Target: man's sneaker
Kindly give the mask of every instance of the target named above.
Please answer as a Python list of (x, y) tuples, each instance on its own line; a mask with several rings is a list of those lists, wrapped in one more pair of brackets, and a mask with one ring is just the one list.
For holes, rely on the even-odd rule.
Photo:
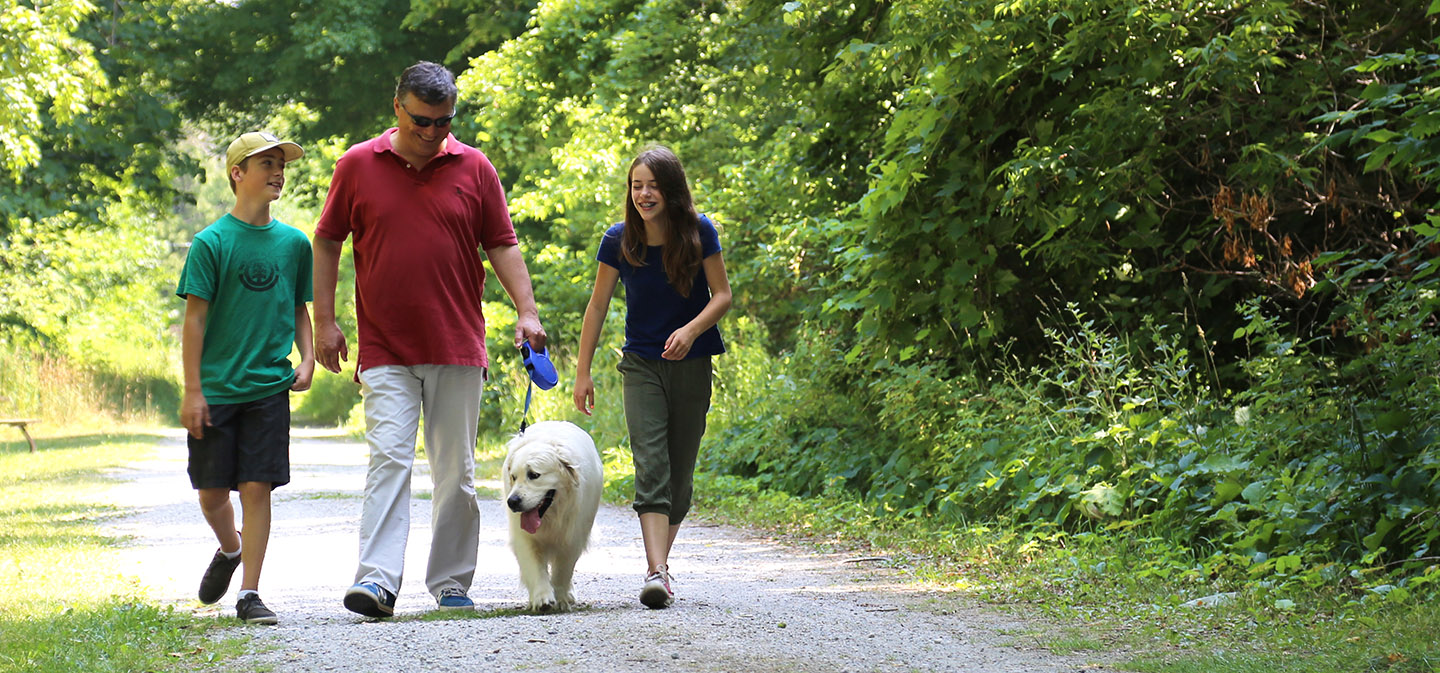
[(646, 606), (653, 609), (660, 609), (670, 606), (673, 602), (673, 592), (671, 586), (671, 577), (666, 566), (662, 565), (656, 571), (648, 575), (640, 593), (640, 601)]
[(202, 578), (198, 593), (199, 600), (205, 604), (212, 604), (217, 602), (226, 594), (234, 572), (241, 562), (239, 555), (232, 559), (226, 557), (218, 548)]
[(344, 606), (351, 611), (363, 615), (374, 618), (386, 618), (394, 615), (395, 594), (372, 582), (361, 582), (348, 589), (344, 597)]
[(468, 596), (464, 590), (457, 587), (451, 587), (441, 590), (437, 598), (438, 602), (438, 609), (443, 610), (457, 610), (474, 609), (475, 604)]
[(276, 624), (278, 620), (276, 614), (264, 605), (258, 594), (249, 594), (237, 600), (236, 609), (237, 617), (246, 623), (272, 625)]

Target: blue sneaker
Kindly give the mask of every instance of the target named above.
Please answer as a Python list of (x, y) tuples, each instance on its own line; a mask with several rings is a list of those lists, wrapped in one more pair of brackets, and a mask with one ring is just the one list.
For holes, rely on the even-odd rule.
[(475, 604), (468, 596), (464, 590), (457, 587), (452, 587), (441, 590), (437, 598), (439, 610), (457, 610), (474, 609)]
[(384, 618), (393, 616), (396, 595), (373, 582), (363, 582), (355, 585), (346, 591), (344, 598), (344, 606), (350, 611), (373, 618)]

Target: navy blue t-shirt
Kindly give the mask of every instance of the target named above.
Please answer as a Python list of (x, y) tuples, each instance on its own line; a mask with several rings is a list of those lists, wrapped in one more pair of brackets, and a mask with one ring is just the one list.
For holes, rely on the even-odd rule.
[[(623, 351), (651, 359), (661, 360), (666, 340), (672, 333), (692, 320), (705, 308), (711, 296), (702, 265), (697, 268), (689, 298), (683, 297), (670, 285), (664, 270), (661, 246), (647, 246), (645, 266), (635, 267), (626, 262), (620, 251), (621, 237), (625, 224), (621, 222), (614, 225), (604, 234), (596, 260), (617, 269), (626, 291), (626, 341)], [(696, 338), (685, 359), (722, 354), (725, 350), (718, 326), (713, 326)], [(718, 234), (712, 222), (702, 214), (700, 218), (698, 231), (702, 249), (702, 260), (721, 251)]]

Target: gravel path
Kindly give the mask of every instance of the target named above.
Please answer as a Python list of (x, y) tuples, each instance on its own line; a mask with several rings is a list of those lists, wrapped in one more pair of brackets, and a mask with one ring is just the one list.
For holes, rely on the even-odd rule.
[[(429, 532), (429, 500), (414, 499), (406, 581), (399, 595), (396, 619), (374, 622), (344, 610), (340, 600), (353, 575), (357, 556), (357, 527), (367, 454), (364, 444), (322, 436), (297, 436), (292, 446), (292, 484), (275, 491), (273, 532), (260, 594), (281, 619), (277, 627), (235, 625), (221, 631), (222, 637), (254, 636), (247, 661), (226, 663), (225, 670), (373, 673), (400, 671), (564, 671), (581, 673), (671, 671), (857, 672), (868, 671), (1044, 672), (1102, 670), (1097, 655), (1060, 656), (1025, 646), (1036, 642), (1034, 626), (977, 606), (963, 597), (908, 582), (898, 572), (851, 559), (785, 547), (736, 529), (691, 520), (682, 530), (672, 555), (677, 602), (662, 612), (645, 609), (636, 600), (644, 564), (637, 523), (631, 510), (607, 505), (600, 511), (590, 549), (577, 566), (575, 592), (582, 609), (558, 616), (526, 614), (515, 560), (508, 550), (497, 482), (482, 483), (482, 526), (479, 567), (471, 593), (481, 614), (440, 620), (420, 620), (435, 607), (422, 582)], [(132, 537), (135, 543), (123, 550), (122, 574), (136, 578), (159, 601), (199, 613), (233, 618), (234, 589), (217, 607), (201, 606), (193, 597), (199, 578), (215, 547), (186, 479), (183, 431), (174, 431), (159, 444), (156, 459), (128, 467), (113, 492), (113, 501), (135, 511), (110, 525), (109, 532)], [(414, 483), (415, 494), (428, 494), (431, 482), (421, 465)]]

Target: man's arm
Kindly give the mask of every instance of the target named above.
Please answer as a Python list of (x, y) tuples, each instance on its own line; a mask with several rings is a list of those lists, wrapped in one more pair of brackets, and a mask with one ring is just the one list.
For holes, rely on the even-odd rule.
[(329, 239), (316, 235), (312, 241), (313, 257), (314, 355), (316, 362), (329, 371), (336, 373), (340, 372), (340, 362), (348, 360), (348, 348), (345, 337), (336, 320), (335, 303), (339, 264), (344, 242)]
[(543, 350), (546, 344), (547, 336), (540, 322), (528, 269), (517, 245), (507, 245), (484, 250), (502, 286), (516, 307), (517, 313), (515, 340), (514, 346), (518, 349), (522, 341), (528, 341), (532, 349)]

